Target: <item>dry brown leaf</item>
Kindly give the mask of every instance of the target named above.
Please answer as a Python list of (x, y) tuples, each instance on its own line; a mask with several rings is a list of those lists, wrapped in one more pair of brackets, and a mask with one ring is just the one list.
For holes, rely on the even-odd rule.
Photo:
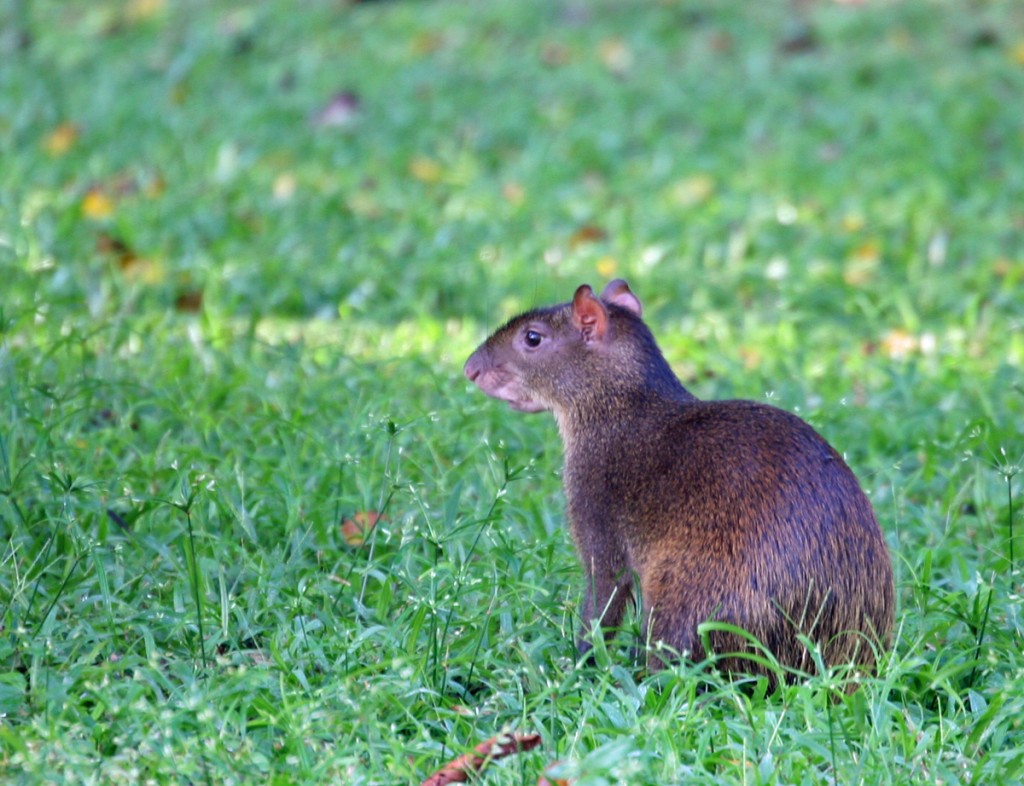
[(466, 782), (472, 773), (479, 772), (490, 762), (516, 753), (535, 749), (541, 742), (540, 734), (525, 734), (514, 732), (509, 734), (497, 735), (476, 746), (473, 753), (460, 756), (450, 762), (422, 782), (421, 786), (445, 786), (449, 784)]
[(556, 761), (547, 767), (538, 779), (537, 786), (570, 786), (570, 782), (568, 779), (549, 777), (548, 772), (561, 763)]
[(111, 259), (118, 269), (126, 279), (140, 282), (146, 284), (156, 284), (166, 279), (166, 271), (160, 262), (141, 256), (127, 243), (120, 237), (106, 233), (102, 233), (97, 237), (96, 246), (97, 252)]
[(583, 245), (607, 240), (608, 236), (608, 232), (599, 226), (590, 224), (586, 224), (578, 228), (571, 236), (569, 240), (569, 244), (570, 248), (575, 249)]
[(543, 64), (552, 68), (558, 68), (567, 65), (571, 60), (571, 51), (564, 43), (556, 41), (549, 41), (542, 44), (540, 50), (540, 58)]
[(203, 302), (203, 293), (201, 289), (185, 289), (177, 295), (174, 306), (176, 311), (188, 313), (195, 313), (201, 310)]
[(76, 142), (80, 133), (78, 126), (75, 123), (65, 122), (59, 125), (50, 132), (45, 138), (43, 142), (43, 148), (51, 155), (56, 157), (66, 154)]
[(348, 545), (355, 546), (363, 545), (374, 528), (384, 517), (374, 511), (361, 511), (354, 514), (351, 519), (346, 519), (341, 526), (343, 538)]
[(901, 329), (893, 329), (881, 340), (881, 346), (885, 353), (892, 359), (902, 359), (917, 351), (920, 346), (919, 338)]
[(515, 206), (519, 206), (525, 201), (526, 193), (523, 186), (517, 182), (507, 182), (502, 187), (502, 195), (506, 201)]

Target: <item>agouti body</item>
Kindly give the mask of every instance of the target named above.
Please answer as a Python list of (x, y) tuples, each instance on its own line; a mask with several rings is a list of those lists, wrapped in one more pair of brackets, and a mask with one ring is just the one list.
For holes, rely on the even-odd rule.
[[(868, 500), (840, 455), (802, 419), (777, 408), (749, 401), (701, 401), (688, 392), (672, 372), (641, 317), (641, 304), (624, 281), (612, 281), (598, 299), (587, 285), (579, 287), (570, 303), (534, 310), (511, 320), (475, 351), (465, 365), (465, 375), (488, 394), (523, 412), (553, 411), (565, 448), (564, 482), (570, 527), (587, 578), (579, 648), (587, 650), (589, 625), (617, 628), (638, 582), (645, 635), (651, 644), (662, 643), (697, 662), (706, 657), (697, 626), (706, 621), (728, 622), (754, 635), (786, 667), (812, 673), (815, 665), (799, 634), (816, 642), (827, 665), (849, 663), (871, 669), (878, 649), (887, 645), (893, 618), (893, 579), (888, 549)], [(716, 654), (750, 651), (744, 640), (735, 634), (713, 630), (709, 637)], [(725, 657), (717, 665), (728, 672), (764, 673), (760, 664), (743, 657)], [(658, 655), (648, 659), (653, 669), (663, 665)]]

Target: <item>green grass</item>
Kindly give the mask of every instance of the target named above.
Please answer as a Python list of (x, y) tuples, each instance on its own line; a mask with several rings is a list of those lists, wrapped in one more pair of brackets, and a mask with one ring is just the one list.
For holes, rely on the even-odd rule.
[[(542, 748), (491, 767), (487, 784), (530, 784), (554, 760), (579, 784), (1011, 784), (1024, 782), (1024, 624), (1021, 600), (1024, 386), (1024, 12), (1013, 2), (745, 3), (605, 2), (179, 3), (0, 1), (0, 779), (18, 783), (414, 783), (455, 755), (505, 728), (540, 732)], [(671, 363), (697, 396), (768, 399), (807, 418), (846, 454), (872, 498), (892, 548), (900, 598), (896, 642), (879, 675), (845, 698), (841, 673), (819, 675), (769, 696), (687, 664), (645, 679), (619, 639), (584, 667), (572, 647), (582, 580), (563, 524), (558, 436), (550, 418), (517, 416), (468, 386), (460, 364), (487, 330), (527, 306), (566, 299), (583, 280), (598, 286), (613, 275), (628, 277)], [(359, 95), (357, 116), (341, 128), (310, 120), (342, 89)], [(363, 546), (347, 545), (340, 523), (365, 510), (385, 515)]]

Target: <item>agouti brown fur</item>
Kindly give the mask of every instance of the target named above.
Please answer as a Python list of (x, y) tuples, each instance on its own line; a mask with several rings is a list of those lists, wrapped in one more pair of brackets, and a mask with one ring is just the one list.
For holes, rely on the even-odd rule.
[[(770, 650), (784, 667), (812, 674), (816, 667), (799, 634), (817, 643), (826, 665), (849, 664), (871, 670), (877, 650), (887, 645), (893, 618), (893, 578), (887, 546), (870, 504), (844, 459), (802, 419), (777, 408), (749, 401), (701, 401), (688, 392), (672, 372), (641, 317), (641, 304), (624, 281), (612, 281), (598, 299), (587, 285), (579, 287), (570, 303), (534, 310), (511, 320), (475, 351), (465, 365), (465, 375), (486, 393), (521, 411), (553, 411), (565, 449), (564, 483), (570, 528), (587, 578), (579, 647), (586, 652), (591, 624), (616, 629), (633, 597), (634, 579), (639, 584), (644, 633), (651, 645), (661, 642), (696, 662), (706, 657), (697, 626), (706, 621), (724, 621), (746, 630)], [(718, 655), (751, 651), (742, 636), (712, 629), (709, 640)], [(743, 656), (722, 658), (717, 665), (727, 672), (772, 673)], [(651, 655), (649, 665), (659, 669), (663, 656)]]

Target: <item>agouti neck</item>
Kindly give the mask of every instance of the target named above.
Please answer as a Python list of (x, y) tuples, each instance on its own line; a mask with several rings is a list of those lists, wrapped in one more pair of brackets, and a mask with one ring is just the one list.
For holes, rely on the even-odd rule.
[(585, 453), (629, 435), (641, 438), (647, 429), (657, 428), (657, 423), (679, 412), (679, 406), (698, 401), (682, 384), (672, 371), (651, 337), (633, 334), (629, 336), (612, 359), (617, 373), (608, 373), (608, 368), (597, 370), (589, 384), (573, 386), (575, 394), (553, 409), (567, 453), (574, 452), (577, 447)]

